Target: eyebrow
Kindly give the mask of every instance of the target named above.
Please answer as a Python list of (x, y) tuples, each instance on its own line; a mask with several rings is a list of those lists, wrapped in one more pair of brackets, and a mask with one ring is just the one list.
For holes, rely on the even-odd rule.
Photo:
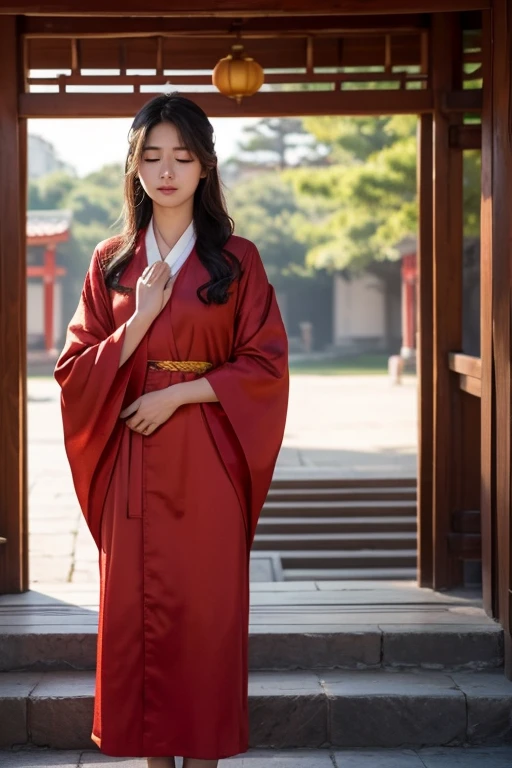
[[(144, 146), (143, 148), (144, 152), (146, 150), (160, 150), (163, 148), (156, 146)], [(178, 151), (178, 150), (182, 150), (189, 151), (188, 147), (183, 146), (179, 146), (177, 147), (173, 147), (173, 150)]]

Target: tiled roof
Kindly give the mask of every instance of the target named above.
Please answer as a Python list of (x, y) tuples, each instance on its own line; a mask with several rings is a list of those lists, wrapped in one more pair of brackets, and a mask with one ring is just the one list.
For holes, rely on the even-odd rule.
[(72, 211), (68, 210), (31, 210), (27, 212), (27, 218), (26, 233), (27, 237), (50, 237), (63, 234), (69, 230), (72, 217)]

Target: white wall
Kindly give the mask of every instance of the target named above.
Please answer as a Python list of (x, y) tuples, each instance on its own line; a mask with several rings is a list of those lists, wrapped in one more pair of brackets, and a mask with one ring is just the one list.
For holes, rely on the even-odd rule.
[[(27, 334), (30, 342), (30, 337), (37, 337), (42, 339), (42, 348), (44, 348), (44, 326), (43, 287), (42, 280), (31, 280), (27, 282)], [(60, 337), (62, 333), (62, 287), (60, 281), (55, 285), (54, 292), (54, 345)]]
[(381, 279), (371, 275), (364, 274), (346, 281), (339, 275), (335, 276), (333, 284), (334, 295), (333, 310), (333, 338), (336, 345), (343, 346), (367, 339), (385, 340), (385, 298)]

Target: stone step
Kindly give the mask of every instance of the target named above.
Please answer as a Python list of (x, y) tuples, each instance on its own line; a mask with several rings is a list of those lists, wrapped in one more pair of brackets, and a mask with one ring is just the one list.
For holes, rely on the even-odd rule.
[[(249, 637), (249, 665), (252, 670), (322, 669), (336, 667), (350, 669), (374, 668), (429, 667), (448, 669), (475, 669), (498, 668), (503, 664), (503, 631), (500, 625), (483, 617), (477, 618), (469, 607), (469, 620), (460, 607), (431, 603), (417, 606), (408, 613), (395, 604), (387, 604), (390, 595), (384, 589), (379, 605), (356, 604), (348, 599), (343, 606), (335, 604), (339, 599), (336, 593), (324, 592), (316, 603), (295, 608), (289, 605), (285, 608), (277, 595), (267, 607), (253, 606)], [(0, 636), (0, 672), (94, 670), (96, 665), (97, 612), (76, 609), (74, 614), (47, 608), (44, 616), (25, 622), (13, 612), (10, 627), (4, 628)]]
[(266, 534), (257, 532), (253, 546), (253, 550), (277, 551), (281, 553), (288, 550), (293, 550), (298, 548), (312, 550), (338, 550), (342, 548), (346, 550), (372, 550), (378, 552), (384, 549), (400, 551), (409, 550), (416, 546), (416, 533), (403, 532), (383, 533), (325, 533), (284, 533)]
[(286, 489), (282, 488), (270, 489), (267, 498), (269, 502), (301, 500), (305, 501), (416, 501), (416, 488), (410, 488), (338, 488), (313, 488), (306, 487)]
[(271, 489), (297, 489), (301, 488), (322, 489), (328, 488), (347, 489), (404, 488), (412, 489), (417, 489), (417, 482), (416, 478), (394, 478), (390, 477), (382, 478), (342, 478), (334, 476), (328, 477), (319, 477), (314, 475), (308, 474), (307, 470), (302, 470), (300, 476), (287, 476), (275, 474), (271, 484)]
[(312, 551), (304, 549), (300, 550), (283, 550), (280, 554), (283, 569), (294, 568), (312, 568), (316, 569), (327, 568), (380, 568), (384, 567), (403, 568), (416, 568), (417, 549), (406, 549), (402, 550), (388, 549), (377, 550), (369, 549), (360, 549), (356, 550), (342, 549), (327, 551)]
[[(466, 768), (510, 768), (512, 764), (512, 745), (498, 746), (431, 747), (414, 749), (408, 748), (366, 748), (282, 749), (278, 750), (266, 748), (252, 749), (245, 753), (219, 762), (219, 768), (332, 768), (336, 766), (343, 768), (455, 768), (459, 766)], [(147, 768), (147, 761), (143, 758), (112, 758), (93, 749), (71, 751), (67, 750), (50, 750), (38, 747), (16, 750), (0, 750), (0, 765), (4, 768), (94, 768), (103, 765), (111, 768), (114, 763), (121, 768)], [(182, 758), (176, 757), (176, 768), (183, 768)]]
[(416, 503), (408, 501), (398, 501), (394, 502), (382, 501), (369, 502), (365, 501), (357, 502), (325, 501), (321, 502), (295, 501), (272, 502), (264, 503), (261, 515), (263, 517), (282, 517), (286, 516), (299, 517), (310, 517), (316, 515), (323, 517), (344, 517), (367, 516), (403, 516), (408, 517), (416, 515)]
[[(512, 683), (505, 678), (501, 670), (490, 672), (464, 672), (361, 670), (357, 671), (332, 670), (328, 671), (251, 672), (249, 682), (250, 741), (252, 748), (407, 747), (476, 744), (501, 744), (511, 739)], [(90, 672), (0, 673), (0, 747), (7, 748), (29, 744), (57, 749), (86, 749), (91, 747), (90, 737), (93, 709), (94, 673)]]
[(377, 568), (373, 567), (367, 568), (304, 568), (283, 568), (283, 577), (286, 582), (297, 581), (318, 581), (341, 580), (354, 580), (354, 579), (371, 581), (376, 580), (414, 580), (417, 576), (417, 569), (411, 567), (397, 568), (387, 567)]
[(314, 517), (267, 517), (260, 518), (257, 528), (256, 534), (300, 533), (309, 534), (317, 533), (328, 534), (332, 533), (385, 532), (417, 532), (417, 521), (415, 516), (406, 517), (402, 516), (347, 517)]

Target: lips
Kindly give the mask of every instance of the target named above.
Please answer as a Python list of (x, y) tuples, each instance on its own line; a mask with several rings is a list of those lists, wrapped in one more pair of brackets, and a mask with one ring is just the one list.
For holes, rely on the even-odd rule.
[(176, 191), (177, 188), (172, 187), (168, 186), (158, 187), (159, 192), (160, 191)]

